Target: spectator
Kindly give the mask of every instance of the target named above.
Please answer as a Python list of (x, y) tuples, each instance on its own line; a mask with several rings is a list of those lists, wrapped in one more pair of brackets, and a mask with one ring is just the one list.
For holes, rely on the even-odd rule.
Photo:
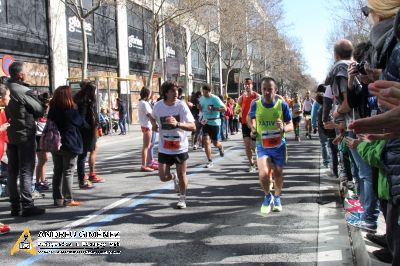
[(54, 95), (50, 103), (50, 109), (48, 115), (48, 119), (53, 121), (56, 124), (61, 137), (61, 146), (59, 151), (52, 152), (52, 156), (54, 165), (53, 180), (53, 198), (55, 206), (68, 206), (72, 207), (81, 205), (80, 201), (74, 201), (72, 193), (73, 176), (77, 155), (82, 154), (83, 148), (82, 138), (80, 129), (84, 127), (85, 123), (78, 111), (72, 97), (71, 87), (67, 86), (61, 86), (54, 91)]
[(146, 172), (151, 172), (158, 169), (158, 165), (152, 163), (153, 155), (149, 153), (154, 152), (150, 149), (152, 138), (152, 125), (150, 121), (152, 119), (152, 109), (150, 103), (148, 102), (150, 98), (151, 94), (150, 89), (143, 87), (140, 92), (140, 98), (138, 110), (139, 120), (141, 126), (141, 130), (143, 135), (142, 159), (141, 171)]
[[(0, 109), (0, 158), (3, 157), (7, 140), (7, 129), (9, 126), (5, 113), (3, 109)], [(0, 106), (3, 107), (7, 106), (10, 100), (10, 92), (6, 85), (2, 84), (0, 84)], [(4, 234), (9, 232), (11, 230), (10, 226), (2, 223), (0, 223), (0, 234)]]
[[(9, 84), (11, 99), (6, 109), (6, 115), (10, 120), (10, 126), (7, 131), (9, 140), (7, 154), (9, 159), (8, 172), (8, 186), (10, 195), (11, 211), (11, 216), (18, 216), (20, 212), (21, 205), (22, 203), (22, 216), (27, 216), (40, 215), (45, 213), (45, 209), (35, 207), (31, 194), (33, 173), (35, 165), (36, 145), (35, 134), (36, 132), (35, 119), (44, 115), (44, 109), (42, 105), (25, 83), (26, 71), (24, 64), (19, 62), (14, 62), (9, 67), (10, 77)], [(20, 182), (20, 192), (18, 192), (17, 183), (18, 178)]]
[(118, 123), (120, 128), (121, 133), (120, 131), (119, 135), (125, 135), (126, 133), (126, 127), (127, 111), (126, 106), (124, 101), (119, 98), (117, 98), (117, 108), (113, 110), (120, 112), (119, 113), (119, 119)]
[(78, 175), (79, 185), (81, 189), (89, 189), (93, 188), (92, 182), (98, 183), (102, 183), (106, 180), (97, 176), (94, 171), (94, 166), (91, 167), (89, 177), (86, 177), (85, 172), (85, 165), (87, 154), (88, 152), (92, 152), (96, 149), (97, 139), (98, 116), (97, 112), (96, 103), (96, 86), (91, 82), (83, 82), (81, 89), (74, 97), (75, 103), (77, 104), (78, 110), (80, 114), (89, 127), (81, 128), (81, 132), (83, 143), (83, 152), (78, 155), (77, 164), (77, 169)]
[(101, 128), (104, 135), (108, 135), (110, 132), (110, 125), (109, 118), (105, 109), (106, 108), (101, 108), (99, 115), (99, 123)]

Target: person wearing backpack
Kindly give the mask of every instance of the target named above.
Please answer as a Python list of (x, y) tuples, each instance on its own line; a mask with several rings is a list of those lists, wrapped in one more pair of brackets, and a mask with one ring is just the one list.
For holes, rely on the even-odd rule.
[(77, 107), (72, 98), (72, 92), (70, 86), (60, 86), (54, 91), (54, 95), (50, 102), (50, 107), (48, 115), (48, 122), (53, 121), (57, 127), (61, 137), (61, 148), (57, 151), (53, 151), (51, 154), (53, 158), (54, 169), (53, 176), (53, 192), (54, 206), (79, 206), (81, 202), (73, 200), (72, 191), (72, 187), (74, 171), (77, 157), (83, 152), (83, 148), (82, 137), (80, 129), (87, 126), (78, 111)]

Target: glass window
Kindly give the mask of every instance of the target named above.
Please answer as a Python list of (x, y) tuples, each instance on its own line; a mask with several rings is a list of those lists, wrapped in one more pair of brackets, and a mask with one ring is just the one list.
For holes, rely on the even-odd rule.
[(96, 45), (98, 45), (104, 49), (108, 50), (110, 48), (116, 48), (116, 29), (115, 20), (113, 20), (103, 16), (95, 14), (94, 17), (94, 23), (95, 27), (94, 29), (95, 41)]

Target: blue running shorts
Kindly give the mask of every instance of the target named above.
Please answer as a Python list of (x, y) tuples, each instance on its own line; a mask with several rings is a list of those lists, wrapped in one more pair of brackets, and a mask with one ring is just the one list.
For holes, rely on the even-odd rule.
[(257, 145), (257, 158), (265, 157), (269, 157), (274, 165), (279, 166), (281, 167), (285, 165), (287, 161), (287, 153), (286, 144), (282, 144), (280, 147), (276, 148), (263, 148), (261, 145)]

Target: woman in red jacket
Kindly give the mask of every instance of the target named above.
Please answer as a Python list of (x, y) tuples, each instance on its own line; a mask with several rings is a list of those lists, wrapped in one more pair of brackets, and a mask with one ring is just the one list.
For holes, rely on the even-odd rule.
[[(7, 119), (5, 114), (4, 107), (7, 106), (10, 99), (10, 92), (8, 88), (3, 84), (0, 84), (0, 161), (3, 156), (5, 150), (5, 146), (8, 140), (7, 135), (7, 131), (6, 131), (9, 126)], [(10, 230), (10, 226), (3, 224), (0, 221), (0, 234), (4, 234), (9, 232)]]

